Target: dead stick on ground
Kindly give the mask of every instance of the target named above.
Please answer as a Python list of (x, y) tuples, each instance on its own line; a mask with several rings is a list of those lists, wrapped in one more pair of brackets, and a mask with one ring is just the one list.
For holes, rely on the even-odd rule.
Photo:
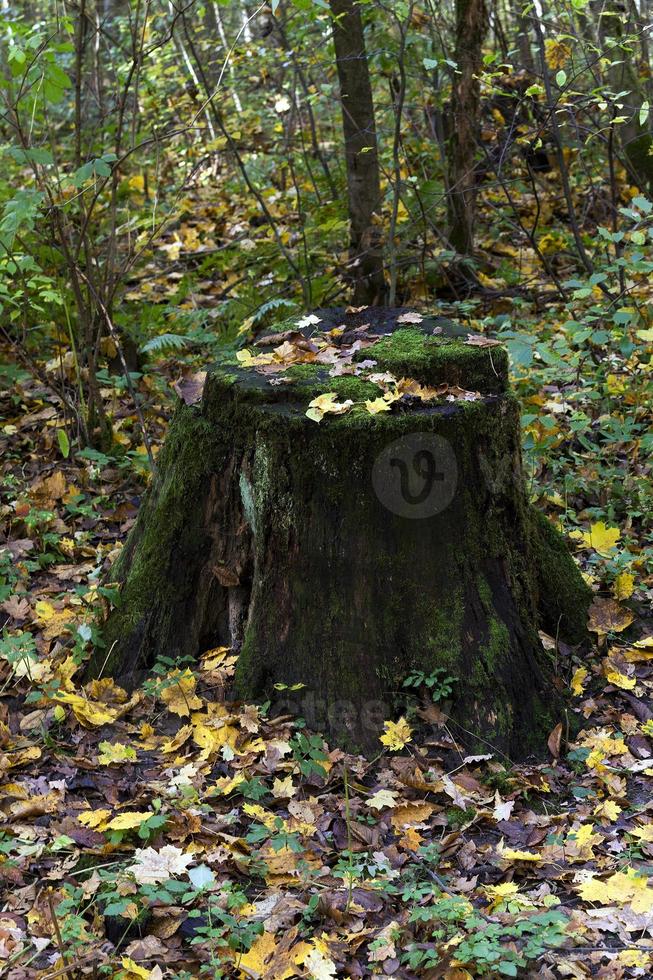
[(61, 955), (63, 966), (62, 971), (68, 980), (72, 980), (72, 974), (68, 973), (68, 969), (66, 965), (66, 953), (54, 906), (50, 889), (48, 887), (47, 896), (47, 900), (50, 911), (53, 926), (55, 933), (58, 948)]
[(70, 964), (53, 972), (46, 975), (42, 980), (54, 980), (56, 978), (68, 973), (69, 969), (74, 969), (86, 964), (98, 957), (98, 951), (93, 951), (93, 952), (77, 959)]

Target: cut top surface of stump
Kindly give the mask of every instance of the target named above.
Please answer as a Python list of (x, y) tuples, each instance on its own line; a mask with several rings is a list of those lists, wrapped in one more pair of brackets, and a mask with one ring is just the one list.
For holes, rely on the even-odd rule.
[(495, 341), (472, 334), (466, 326), (438, 316), (420, 314), (410, 309), (385, 309), (369, 307), (352, 311), (341, 308), (319, 309), (309, 316), (291, 318), (266, 331), (249, 346), (211, 367), (205, 399), (211, 400), (212, 393), (227, 386), (237, 386), (239, 398), (249, 403), (306, 406), (316, 397), (329, 392), (359, 404), (382, 397), (390, 390), (401, 392), (403, 408), (437, 400), (453, 400), (504, 393), (508, 386), (508, 362), (506, 350)]

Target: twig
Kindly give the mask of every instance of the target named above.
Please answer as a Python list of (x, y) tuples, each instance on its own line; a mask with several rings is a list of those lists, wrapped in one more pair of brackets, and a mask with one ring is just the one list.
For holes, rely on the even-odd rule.
[(55, 933), (57, 944), (64, 966), (60, 972), (70, 980), (72, 980), (72, 974), (68, 974), (68, 968), (66, 964), (66, 953), (53, 902), (50, 888), (47, 889), (47, 900), (50, 911), (53, 926)]

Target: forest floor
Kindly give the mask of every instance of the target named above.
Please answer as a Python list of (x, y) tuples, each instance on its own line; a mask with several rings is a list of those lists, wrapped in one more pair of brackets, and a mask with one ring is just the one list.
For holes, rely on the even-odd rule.
[[(570, 727), (554, 729), (538, 760), (517, 765), (496, 751), (470, 758), (456, 748), (446, 725), (446, 703), (408, 705), (406, 722), (389, 724), (373, 761), (331, 748), (295, 718), (268, 719), (264, 708), (225, 701), (236, 659), (225, 649), (207, 651), (194, 668), (162, 661), (146, 685), (130, 696), (107, 677), (82, 685), (82, 664), (92, 645), (101, 641), (97, 614), (112, 598), (101, 577), (135, 520), (148, 465), (133, 404), (120, 379), (107, 374), (103, 394), (118, 439), (112, 453), (71, 451), (47, 373), (73, 370), (63, 359), (42, 366), (41, 381), (25, 369), (8, 369), (11, 351), (0, 351), (6, 385), (1, 397), (0, 616), (0, 883), (0, 956), (8, 978), (113, 976), (126, 980), (203, 975), (264, 978), (370, 976), (448, 978), (507, 976), (628, 978), (653, 975), (653, 717), (652, 549), (646, 517), (651, 502), (650, 423), (650, 329), (636, 349), (625, 325), (619, 340), (593, 322), (589, 355), (552, 303), (545, 311), (521, 304), (522, 333), (503, 331), (515, 363), (514, 383), (524, 405), (525, 450), (533, 497), (568, 534), (596, 595), (591, 611), (592, 649), (576, 650), (543, 638), (556, 655), (560, 688), (570, 694)], [(198, 355), (156, 360), (138, 382), (155, 451), (164, 437), (173, 385), (197, 368)], [(519, 354), (529, 342), (536, 357), (528, 362)]]

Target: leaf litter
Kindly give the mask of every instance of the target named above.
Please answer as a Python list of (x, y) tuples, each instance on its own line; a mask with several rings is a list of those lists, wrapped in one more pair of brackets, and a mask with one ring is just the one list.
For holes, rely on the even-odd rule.
[[(605, 521), (588, 521), (574, 542), (597, 592), (589, 618), (596, 644), (588, 655), (542, 637), (558, 658), (572, 700), (571, 723), (550, 733), (548, 760), (513, 765), (497, 751), (468, 757), (451, 735), (445, 706), (419, 694), (403, 717), (387, 720), (375, 760), (365, 760), (328, 745), (294, 718), (269, 719), (259, 707), (226, 700), (236, 659), (228, 649), (206, 651), (197, 665), (163, 664), (144, 686), (131, 694), (109, 677), (83, 684), (81, 664), (96, 639), (97, 616), (110, 602), (98, 573), (114, 558), (135, 517), (139, 493), (139, 432), (129, 415), (122, 429), (133, 463), (128, 471), (117, 458), (78, 455), (61, 463), (55, 411), (38, 383), (21, 378), (7, 436), (21, 440), (30, 455), (19, 481), (12, 466), (2, 508), (2, 550), (10, 569), (2, 610), (0, 734), (0, 953), (8, 978), (111, 975), (124, 980), (201, 975), (272, 978), (357, 976), (436, 977), (514, 976), (626, 978), (653, 972), (653, 828), (650, 784), (653, 773), (653, 632), (632, 603), (642, 586), (620, 571), (609, 595), (596, 582), (597, 561), (610, 562), (624, 542), (620, 529)], [(390, 409), (397, 397), (465, 397), (468, 393), (424, 389), (414, 381), (377, 374), (372, 363), (362, 367)], [(293, 335), (279, 339), (271, 355), (281, 367), (321, 353), (295, 345)], [(153, 403), (150, 414), (160, 442), (166, 408)], [(187, 397), (195, 398), (203, 379), (191, 379)]]

